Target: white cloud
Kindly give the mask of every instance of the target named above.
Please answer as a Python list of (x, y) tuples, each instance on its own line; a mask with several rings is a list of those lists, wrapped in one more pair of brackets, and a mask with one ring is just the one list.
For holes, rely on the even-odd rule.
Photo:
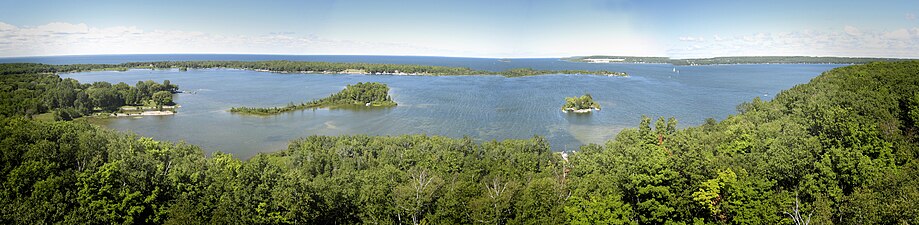
[(13, 25), (2, 22), (0, 22), (0, 31), (4, 31), (16, 29), (17, 27)]
[(888, 39), (899, 40), (908, 40), (912, 38), (912, 36), (908, 30), (906, 29), (900, 29), (893, 31), (884, 33), (883, 37)]
[(852, 26), (846, 25), (844, 28), (844, 30), (847, 34), (855, 36), (861, 35), (862, 33), (859, 29)]
[(694, 42), (700, 42), (705, 41), (704, 37), (697, 37), (687, 36), (685, 37), (679, 37), (680, 42), (681, 41)]
[(908, 20), (913, 21), (911, 20), (916, 20), (917, 18), (917, 16), (913, 13), (906, 13), (905, 18)]
[(55, 22), (34, 27), (20, 27), (0, 22), (0, 57), (17, 56), (92, 54), (141, 54), (164, 53), (229, 53), (272, 54), (375, 54), (398, 55), (428, 55), (449, 54), (450, 50), (428, 48), (401, 43), (378, 43), (328, 39), (308, 35), (298, 36), (291, 33), (278, 33), (266, 35), (225, 35), (175, 30), (158, 30), (146, 31), (133, 26), (93, 27), (82, 23), (78, 24)]
[(815, 31), (807, 30), (791, 32), (760, 33), (727, 37), (720, 37), (722, 41), (710, 42), (677, 43), (667, 52), (669, 56), (676, 58), (691, 58), (720, 56), (773, 55), (842, 56), (886, 57), (900, 57), (915, 58), (919, 57), (919, 27), (880, 31), (863, 31), (851, 26), (846, 26), (839, 30), (821, 31)]
[(665, 55), (676, 58), (746, 55), (820, 55), (888, 57), (919, 57), (919, 27), (896, 29), (883, 31), (863, 30), (850, 26), (830, 31), (814, 31), (808, 30), (789, 32), (757, 33), (731, 36), (712, 35), (709, 39), (702, 36), (682, 36), (668, 46), (662, 46), (649, 37), (631, 37), (609, 36), (598, 41), (582, 40), (584, 36), (569, 36), (563, 40), (551, 40), (553, 44), (525, 44), (512, 48), (491, 48), (488, 44), (457, 47), (450, 46), (437, 48), (404, 43), (387, 43), (323, 38), (319, 36), (289, 32), (276, 32), (263, 35), (229, 35), (177, 30), (145, 30), (131, 26), (95, 27), (84, 24), (57, 22), (34, 27), (17, 26), (0, 22), (0, 57), (21, 56), (91, 54), (208, 53), (273, 54), (353, 54), (376, 55), (431, 55), (454, 56), (523, 57), (529, 56), (544, 57), (574, 55), (611, 54), (648, 55)]

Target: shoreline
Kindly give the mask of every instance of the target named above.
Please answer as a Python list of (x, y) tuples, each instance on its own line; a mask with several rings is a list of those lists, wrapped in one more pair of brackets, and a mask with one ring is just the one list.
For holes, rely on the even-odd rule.
[(287, 74), (344, 74), (367, 75), (382, 75), (405, 76), (452, 76), (450, 75), (440, 75), (429, 73), (416, 73), (394, 72), (379, 72), (373, 73), (367, 72), (363, 70), (349, 70), (337, 72), (333, 71), (279, 71), (275, 70), (255, 69), (242, 69), (246, 70), (258, 72), (265, 72)]
[(602, 110), (599, 108), (594, 108), (580, 109), (570, 108), (566, 108), (561, 110), (566, 113), (572, 112), (573, 113), (590, 113), (595, 110), (598, 111)]
[(158, 116), (175, 115), (176, 113), (172, 111), (143, 111), (145, 112), (137, 113), (112, 113), (111, 116), (116, 117), (124, 117), (143, 116)]
[(340, 75), (379, 75), (402, 76), (500, 76), (510, 78), (536, 76), (551, 75), (591, 75), (596, 76), (619, 77), (630, 77), (626, 72), (615, 72), (607, 74), (605, 73), (548, 73), (531, 75), (513, 76), (504, 75), (499, 72), (476, 74), (458, 74), (454, 75), (448, 74), (420, 73), (390, 72), (378, 72), (372, 73), (361, 70), (349, 70), (337, 72), (333, 71), (282, 71), (274, 70), (256, 69), (247, 68), (239, 70), (245, 70), (259, 72), (264, 72), (284, 74), (303, 74)]
[(122, 106), (120, 109), (121, 112), (113, 112), (107, 116), (114, 117), (126, 117), (149, 116), (161, 116), (174, 115), (178, 112), (175, 111), (182, 106), (180, 105), (173, 105), (171, 106), (163, 106), (159, 107), (149, 106)]

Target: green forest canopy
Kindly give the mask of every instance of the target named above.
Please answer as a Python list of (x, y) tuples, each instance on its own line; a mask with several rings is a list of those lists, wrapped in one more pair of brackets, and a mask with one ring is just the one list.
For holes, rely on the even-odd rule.
[[(206, 156), (200, 148), (182, 143), (172, 143), (121, 133), (80, 122), (45, 122), (26, 119), (19, 110), (0, 119), (0, 224), (62, 223), (145, 223), (200, 224), (206, 223), (337, 224), (370, 223), (395, 224), (742, 224), (795, 224), (796, 218), (815, 224), (919, 224), (919, 144), (919, 62), (887, 62), (837, 68), (777, 95), (772, 101), (755, 100), (738, 106), (739, 113), (721, 121), (708, 120), (704, 125), (678, 130), (674, 119), (643, 117), (638, 127), (624, 130), (604, 145), (586, 145), (566, 157), (552, 152), (543, 138), (477, 143), (468, 138), (459, 139), (418, 135), (386, 137), (354, 136), (313, 136), (291, 141), (287, 150), (259, 154), (245, 161), (220, 152)], [(3, 95), (36, 94), (35, 86), (17, 86), (15, 90), (2, 89)], [(41, 76), (3, 75), (29, 79)]]
[(255, 108), (249, 107), (232, 107), (229, 112), (256, 115), (272, 115), (287, 112), (312, 108), (358, 106), (387, 107), (397, 105), (388, 93), (389, 89), (387, 84), (372, 82), (359, 83), (352, 85), (347, 85), (343, 90), (328, 97), (303, 103), (297, 104), (292, 103), (284, 107)]

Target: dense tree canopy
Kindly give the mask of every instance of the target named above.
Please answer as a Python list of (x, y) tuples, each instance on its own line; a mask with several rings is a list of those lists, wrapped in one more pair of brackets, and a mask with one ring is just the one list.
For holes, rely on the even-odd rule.
[[(351, 136), (313, 136), (291, 141), (286, 150), (258, 155), (243, 161), (221, 152), (206, 156), (200, 148), (182, 143), (175, 144), (120, 133), (79, 122), (43, 122), (15, 116), (0, 119), (0, 224), (64, 223), (275, 224), (605, 224), (794, 224), (805, 220), (813, 224), (919, 224), (919, 140), (919, 62), (870, 63), (834, 69), (776, 96), (772, 101), (755, 100), (738, 106), (739, 113), (722, 121), (708, 120), (704, 125), (678, 130), (676, 119), (642, 117), (638, 127), (624, 130), (606, 144), (582, 146), (579, 151), (564, 155), (552, 152), (544, 138), (477, 143), (473, 140), (417, 135), (391, 137)], [(4, 92), (42, 96), (48, 89), (6, 85), (6, 80), (42, 80), (54, 77), (17, 75), (4, 78)], [(13, 116), (28, 113), (14, 110)]]

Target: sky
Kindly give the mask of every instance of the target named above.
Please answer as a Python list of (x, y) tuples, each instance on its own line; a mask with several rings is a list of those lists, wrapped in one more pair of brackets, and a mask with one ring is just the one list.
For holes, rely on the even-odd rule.
[(404, 55), (509, 58), (560, 57), (590, 55), (665, 56), (675, 58), (691, 58), (725, 56), (784, 55), (919, 58), (919, 0), (836, 1), (764, 0), (669, 1), (655, 0), (564, 1), (480, 0), (449, 1), (381, 0), (253, 1), (228, 0), (176, 1), (45, 1), (41, 0), (19, 1), (0, 0), (0, 57), (107, 54), (231, 53), (240, 54), (351, 55)]

